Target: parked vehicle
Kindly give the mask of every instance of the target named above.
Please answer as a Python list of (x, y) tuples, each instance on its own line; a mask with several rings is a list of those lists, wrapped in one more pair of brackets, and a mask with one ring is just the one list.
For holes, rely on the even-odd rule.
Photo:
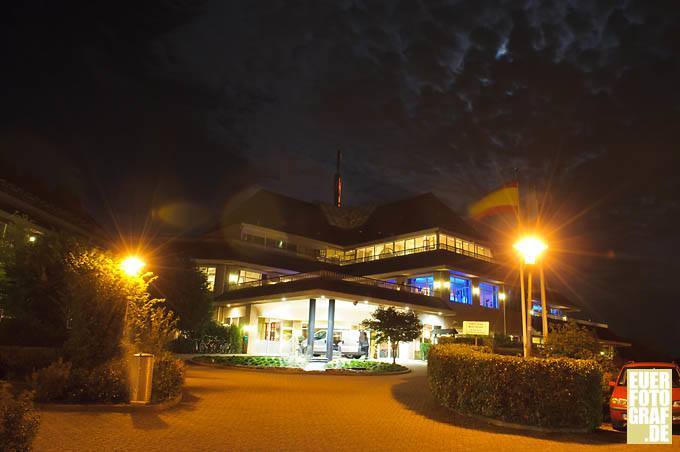
[[(354, 358), (359, 358), (367, 352), (362, 350), (360, 343), (360, 331), (356, 330), (335, 330), (333, 337), (333, 350), (340, 353), (342, 356)], [(315, 333), (314, 338), (314, 355), (322, 355), (326, 353), (327, 342), (326, 340), (327, 330), (320, 330)]]
[(615, 380), (609, 383), (613, 389), (609, 403), (611, 420), (613, 428), (617, 430), (625, 430), (627, 419), (627, 397), (626, 374), (627, 369), (673, 369), (672, 388), (672, 419), (673, 425), (680, 425), (680, 368), (676, 363), (654, 362), (635, 362), (624, 365)]

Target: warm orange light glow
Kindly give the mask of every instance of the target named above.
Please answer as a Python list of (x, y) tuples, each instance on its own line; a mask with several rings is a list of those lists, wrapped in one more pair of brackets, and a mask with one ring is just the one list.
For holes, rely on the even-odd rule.
[(515, 243), (513, 247), (522, 255), (526, 264), (535, 264), (537, 259), (548, 247), (542, 240), (534, 236), (527, 236)]
[(129, 256), (122, 261), (120, 265), (122, 270), (129, 276), (134, 277), (138, 276), (146, 264), (146, 263), (136, 256)]

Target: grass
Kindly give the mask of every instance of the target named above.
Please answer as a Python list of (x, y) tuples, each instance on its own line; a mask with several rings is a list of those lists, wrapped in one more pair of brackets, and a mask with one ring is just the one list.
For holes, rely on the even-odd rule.
[(280, 357), (262, 356), (246, 356), (240, 355), (238, 356), (200, 356), (193, 358), (195, 361), (228, 366), (239, 366), (262, 367), (275, 367), (279, 368), (286, 367), (299, 367), (296, 363), (292, 362), (285, 358)]
[(400, 365), (378, 361), (362, 360), (337, 360), (326, 364), (326, 369), (353, 370), (367, 372), (395, 372), (409, 370), (405, 367)]

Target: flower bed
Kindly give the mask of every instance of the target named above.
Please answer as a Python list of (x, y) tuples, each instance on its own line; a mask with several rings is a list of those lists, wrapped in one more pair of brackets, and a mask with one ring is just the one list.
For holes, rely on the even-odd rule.
[(236, 355), (230, 356), (202, 356), (194, 357), (193, 361), (201, 363), (229, 366), (262, 367), (287, 368), (299, 368), (300, 365), (292, 361), (282, 357), (262, 356)]
[(430, 350), (428, 364), (428, 380), (431, 391), (441, 404), (462, 413), (480, 416), (505, 422), (543, 428), (580, 430), (584, 431), (597, 428), (601, 421), (600, 366), (594, 361), (559, 358), (553, 359), (525, 358), (498, 355), (474, 350), (465, 346), (449, 344), (435, 346)]
[(378, 361), (362, 360), (336, 360), (326, 364), (326, 369), (354, 371), (356, 372), (369, 373), (401, 373), (409, 370), (407, 367), (396, 364)]

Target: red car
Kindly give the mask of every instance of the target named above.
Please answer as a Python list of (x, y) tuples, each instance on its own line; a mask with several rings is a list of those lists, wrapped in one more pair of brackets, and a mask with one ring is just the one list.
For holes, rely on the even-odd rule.
[(674, 369), (672, 381), (672, 419), (673, 425), (680, 425), (680, 368), (676, 363), (654, 362), (634, 362), (623, 366), (616, 380), (609, 382), (610, 386), (614, 388), (610, 400), (610, 414), (613, 428), (617, 430), (624, 430), (626, 426), (627, 412), (627, 399), (626, 370), (630, 368), (645, 369)]

